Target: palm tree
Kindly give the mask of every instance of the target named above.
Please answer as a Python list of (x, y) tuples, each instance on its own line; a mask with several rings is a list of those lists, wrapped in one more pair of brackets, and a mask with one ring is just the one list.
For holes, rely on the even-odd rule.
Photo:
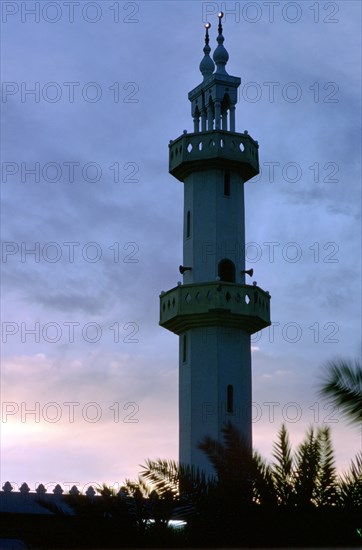
[[(153, 508), (150, 515), (160, 513), (165, 527), (170, 518), (186, 520), (187, 525), (183, 534), (187, 543), (211, 545), (224, 540), (236, 545), (242, 540), (264, 542), (266, 536), (275, 542), (285, 541), (286, 546), (302, 538), (307, 543), (314, 540), (333, 542), (335, 536), (353, 540), (358, 522), (359, 509), (362, 505), (362, 452), (357, 456), (347, 473), (339, 477), (336, 472), (335, 460), (329, 427), (310, 427), (296, 450), (292, 450), (287, 429), (283, 424), (273, 447), (273, 461), (269, 465), (257, 451), (252, 451), (244, 442), (239, 432), (231, 423), (223, 428), (223, 443), (206, 436), (199, 446), (207, 455), (215, 469), (215, 478), (208, 478), (201, 472), (189, 466), (166, 460), (147, 460), (136, 486), (146, 486), (149, 499), (154, 492), (159, 496), (154, 502), (162, 506)], [(258, 525), (263, 525), (265, 530), (259, 530)]]
[(214, 517), (228, 517), (234, 520), (243, 510), (257, 506), (276, 508), (277, 506), (304, 507), (328, 506), (337, 504), (339, 499), (338, 484), (334, 454), (329, 427), (319, 428), (309, 428), (304, 439), (293, 454), (286, 426), (282, 425), (273, 448), (274, 461), (269, 465), (259, 453), (246, 445), (239, 431), (230, 422), (222, 429), (224, 444), (210, 437), (205, 437), (199, 446), (205, 453), (215, 469), (215, 478), (210, 478), (188, 466), (165, 460), (147, 461), (140, 478), (150, 483), (162, 499), (168, 494), (174, 502), (174, 514), (194, 516), (199, 516), (212, 508)]
[(362, 365), (357, 361), (343, 360), (337, 360), (329, 361), (325, 368), (325, 373), (322, 386), (319, 392), (323, 397), (330, 398), (335, 405), (341, 408), (341, 410), (349, 419), (353, 423), (362, 423)]

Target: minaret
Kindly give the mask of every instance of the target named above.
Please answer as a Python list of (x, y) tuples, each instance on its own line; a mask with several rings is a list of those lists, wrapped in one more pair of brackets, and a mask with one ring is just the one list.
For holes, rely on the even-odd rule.
[[(217, 42), (212, 61), (210, 56), (209, 35), (210, 23), (206, 24), (204, 57), (200, 64), (203, 81), (187, 95), (191, 101), (194, 133), (185, 133), (169, 144), (169, 172), (184, 184), (183, 264), (180, 268), (184, 283), (160, 295), (160, 325), (179, 335), (179, 460), (213, 473), (213, 468), (198, 447), (200, 440), (207, 435), (222, 441), (221, 429), (229, 420), (239, 429), (248, 444), (252, 446), (251, 409), (251, 350), (250, 335), (270, 325), (270, 295), (257, 286), (256, 281), (251, 285), (245, 284), (245, 248), (244, 183), (259, 173), (258, 144), (245, 130), (242, 134), (235, 132), (235, 108), (240, 79), (225, 72), (229, 56), (223, 44), (222, 14), (220, 12)], [(253, 212), (257, 216), (257, 204)]]

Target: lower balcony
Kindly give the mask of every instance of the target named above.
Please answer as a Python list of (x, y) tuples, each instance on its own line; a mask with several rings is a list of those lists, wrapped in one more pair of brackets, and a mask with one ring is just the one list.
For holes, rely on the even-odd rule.
[(244, 285), (218, 281), (210, 283), (201, 283), (178, 286), (160, 295), (160, 325), (176, 334), (180, 334), (191, 328), (217, 325), (238, 328), (252, 334), (270, 325), (270, 295), (257, 286), (251, 285)]

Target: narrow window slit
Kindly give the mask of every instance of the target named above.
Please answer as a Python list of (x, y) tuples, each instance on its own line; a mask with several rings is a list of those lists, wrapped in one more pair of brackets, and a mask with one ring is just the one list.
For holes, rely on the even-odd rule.
[(186, 222), (186, 238), (189, 238), (191, 233), (191, 215), (190, 211), (187, 211)]
[(229, 172), (225, 172), (224, 175), (224, 196), (230, 196), (231, 191), (230, 186), (230, 176)]
[(187, 361), (187, 336), (185, 333), (182, 338), (182, 359), (184, 363)]
[(234, 411), (234, 406), (233, 399), (234, 401), (233, 391), (233, 387), (232, 385), (228, 385), (227, 388), (227, 413), (233, 413)]

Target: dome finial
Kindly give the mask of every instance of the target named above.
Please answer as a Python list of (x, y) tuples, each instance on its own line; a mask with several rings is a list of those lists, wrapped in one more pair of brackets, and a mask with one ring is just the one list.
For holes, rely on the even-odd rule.
[(217, 73), (227, 74), (225, 67), (229, 58), (229, 54), (223, 45), (224, 39), (222, 32), (223, 32), (222, 21), (223, 16), (224, 18), (224, 14), (222, 11), (218, 13), (219, 22), (218, 29), (218, 35), (217, 39), (218, 45), (214, 52), (213, 57), (217, 67), (216, 72)]
[(209, 28), (211, 28), (211, 25), (208, 21), (205, 25), (206, 32), (205, 37), (205, 45), (208, 46), (209, 44)]
[(209, 45), (209, 29), (211, 25), (208, 21), (205, 25), (206, 32), (205, 37), (205, 45), (203, 49), (205, 55), (199, 66), (201, 72), (205, 81), (214, 71), (215, 65), (211, 58), (209, 54), (210, 54), (211, 49)]
[(224, 15), (224, 14), (221, 10), (218, 14), (219, 22), (218, 29), (219, 35), (222, 35), (223, 28), (222, 27), (222, 19)]

